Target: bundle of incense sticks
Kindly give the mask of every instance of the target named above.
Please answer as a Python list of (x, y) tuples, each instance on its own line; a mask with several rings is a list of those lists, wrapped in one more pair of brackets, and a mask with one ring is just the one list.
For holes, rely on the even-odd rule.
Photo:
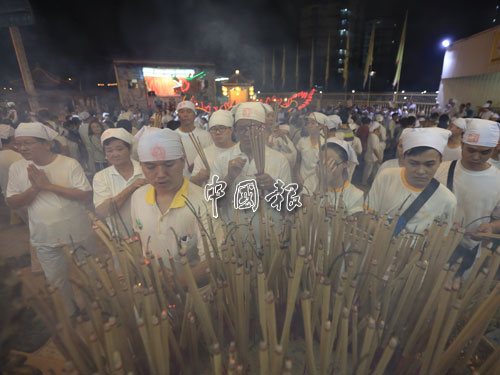
[(266, 139), (264, 131), (260, 129), (251, 128), (250, 136), (251, 146), (253, 156), (258, 174), (263, 174), (265, 169), (265, 149)]
[(210, 171), (210, 166), (207, 159), (202, 146), (197, 136), (196, 137), (193, 133), (189, 133), (189, 137), (193, 144), (197, 152), (201, 159), (204, 166), (207, 171)]
[[(485, 246), (465, 281), (457, 275), (458, 264), (446, 263), (465, 232), (436, 221), (422, 236), (403, 232), (397, 238), (392, 236), (397, 216), (390, 223), (385, 216), (378, 217), (365, 213), (355, 221), (348, 218), (341, 201), (331, 218), (326, 218), (324, 205), (319, 194), (315, 194), (308, 204), (283, 219), (280, 226), (267, 222), (262, 254), (256, 251), (257, 246), (251, 230), (245, 242), (239, 232), (248, 222), (236, 227), (224, 225), (224, 241), (216, 238), (211, 217), (198, 217), (206, 260), (209, 285), (199, 289), (186, 257), (186, 243), (181, 241), (180, 255), (181, 267), (175, 268), (172, 258), (165, 260), (148, 252), (143, 254), (137, 238), (124, 239), (114, 235), (102, 222), (95, 221), (94, 230), (109, 249), (110, 255), (102, 260), (91, 257), (77, 258), (74, 250), (65, 248), (75, 288), (86, 304), (80, 308), (88, 319), (71, 320), (64, 310), (61, 297), (55, 288), (37, 283), (28, 275), (22, 276), (29, 305), (34, 307), (54, 336), (54, 341), (74, 372), (90, 374), (296, 374), (444, 374), (451, 370), (460, 373), (473, 355), (493, 316), (500, 306), (500, 284), (493, 279), (500, 266), (500, 250), (493, 251)], [(496, 351), (483, 365), (486, 374), (494, 374), (498, 356)], [(184, 274), (186, 290), (175, 276)]]

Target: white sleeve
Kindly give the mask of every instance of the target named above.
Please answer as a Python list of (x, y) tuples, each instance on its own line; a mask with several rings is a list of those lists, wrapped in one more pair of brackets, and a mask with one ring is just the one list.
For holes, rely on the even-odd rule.
[(447, 185), (447, 177), (449, 169), (450, 163), (444, 162), (446, 163), (441, 163), (436, 172), (434, 176), (435, 179), (445, 186)]
[(194, 166), (192, 171), (191, 176), (194, 176), (198, 174), (200, 170), (205, 168), (200, 156), (198, 155), (197, 155), (194, 161)]
[[(23, 188), (22, 184), (20, 183), (20, 179), (22, 175), (19, 170), (15, 163), (10, 166), (8, 174), (8, 182), (5, 194), (5, 197), (8, 198), (12, 196), (20, 194), (27, 190)], [(31, 186), (31, 182), (29, 185)]]
[(359, 212), (363, 212), (364, 197), (363, 193), (359, 194), (352, 194), (352, 198), (354, 198), (351, 202), (347, 202), (349, 203), (348, 212), (349, 216)]
[(385, 173), (381, 173), (376, 176), (374, 181), (368, 194), (366, 205), (370, 211), (380, 212), (381, 206), (382, 196), (384, 193), (384, 184), (383, 182), (385, 177)]
[(99, 172), (94, 176), (93, 183), (93, 198), (94, 206), (96, 207), (98, 206), (108, 199), (113, 198), (112, 193), (110, 188), (106, 182), (104, 170)]
[(287, 159), (283, 156), (282, 157), (280, 161), (279, 174), (278, 178), (282, 180), (285, 184), (288, 184), (292, 182), (291, 176), (290, 165)]
[(226, 159), (222, 154), (217, 157), (214, 161), (213, 168), (212, 166), (210, 180), (211, 181), (213, 176), (215, 175), (222, 179), (226, 176), (227, 172), (227, 168), (223, 165)]
[(91, 191), (92, 188), (85, 174), (83, 169), (79, 163), (75, 159), (70, 159), (72, 163), (70, 180), (71, 188), (78, 189), (84, 191)]

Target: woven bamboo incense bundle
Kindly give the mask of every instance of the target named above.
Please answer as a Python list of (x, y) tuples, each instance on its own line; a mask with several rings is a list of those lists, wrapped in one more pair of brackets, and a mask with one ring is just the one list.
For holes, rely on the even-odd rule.
[[(325, 206), (318, 195), (302, 208), (284, 217), (279, 228), (262, 215), (267, 231), (259, 253), (251, 230), (245, 240), (240, 232), (249, 222), (234, 226), (224, 225), (224, 241), (216, 239), (211, 224), (201, 228), (208, 271), (208, 285), (197, 285), (186, 257), (186, 242), (180, 242), (181, 267), (176, 269), (171, 258), (167, 261), (148, 252), (143, 254), (139, 242), (115, 235), (102, 223), (96, 220), (94, 229), (109, 249), (110, 256), (100, 260), (91, 256), (77, 257), (77, 251), (64, 249), (71, 268), (74, 287), (84, 302), (85, 319), (72, 320), (66, 315), (60, 295), (55, 288), (37, 284), (29, 275), (23, 277), (28, 303), (33, 306), (52, 333), (57, 347), (79, 374), (221, 373), (264, 374), (298, 373), (389, 374), (446, 373), (457, 361), (464, 364), (472, 356), (494, 313), (500, 306), (500, 290), (492, 278), (500, 266), (500, 250), (494, 253), (485, 246), (468, 279), (462, 280), (456, 273), (459, 266), (446, 263), (464, 233), (456, 227), (447, 232), (445, 223), (436, 223), (422, 236), (403, 232), (396, 238), (392, 238), (393, 222), (365, 213), (355, 221), (346, 217), (341, 201), (330, 219), (325, 216)], [(175, 275), (182, 275), (185, 285), (181, 284)]]

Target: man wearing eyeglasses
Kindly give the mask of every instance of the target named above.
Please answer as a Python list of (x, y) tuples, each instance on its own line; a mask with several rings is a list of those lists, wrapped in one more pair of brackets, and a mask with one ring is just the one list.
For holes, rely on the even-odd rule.
[[(266, 115), (263, 106), (257, 102), (240, 103), (235, 110), (235, 134), (239, 143), (226, 152), (222, 154), (215, 160), (211, 175), (216, 175), (227, 183), (225, 198), (221, 200), (221, 218), (227, 222), (234, 221), (233, 214), (232, 200), (238, 183), (249, 180), (255, 180), (261, 197), (274, 189), (274, 184), (278, 179), (289, 185), (291, 181), (291, 175), (289, 162), (281, 153), (265, 146), (265, 164), (264, 173), (258, 175), (254, 156), (252, 151), (251, 142), (252, 129), (263, 131)], [(271, 217), (278, 226), (280, 217), (279, 212), (268, 207), (271, 212)], [(240, 211), (242, 221), (254, 215), (251, 209)], [(258, 220), (253, 220), (254, 233), (258, 233)]]
[(91, 239), (91, 223), (84, 204), (92, 198), (91, 187), (80, 164), (75, 159), (51, 153), (51, 141), (57, 137), (59, 133), (40, 123), (21, 123), (15, 132), (15, 141), (23, 159), (13, 163), (10, 168), (6, 196), (7, 204), (13, 209), (27, 208), (31, 243), (36, 249), (37, 254), (48, 283), (57, 287), (62, 296), (67, 313), (72, 316), (77, 310), (69, 277), (69, 267), (62, 246), (67, 245), (77, 248), (83, 245), (89, 252), (92, 248), (89, 243)]
[(211, 115), (209, 122), (209, 130), (211, 138), (214, 143), (204, 149), (204, 153), (210, 167), (208, 171), (199, 155), (195, 158), (192, 175), (189, 181), (203, 187), (210, 177), (210, 171), (213, 168), (214, 162), (217, 157), (224, 152), (232, 148), (236, 144), (232, 138), (234, 127), (234, 118), (230, 111), (222, 110), (218, 110)]

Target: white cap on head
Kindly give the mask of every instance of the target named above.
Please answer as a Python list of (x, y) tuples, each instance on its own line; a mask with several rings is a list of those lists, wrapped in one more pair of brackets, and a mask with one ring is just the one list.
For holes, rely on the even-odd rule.
[(467, 124), (465, 119), (463, 118), (459, 118), (453, 117), (450, 122), (456, 126), (464, 131), (466, 130)]
[(328, 120), (327, 125), (328, 129), (331, 130), (337, 129), (342, 125), (342, 121), (340, 117), (337, 115), (330, 115), (332, 116), (328, 116)]
[(375, 121), (374, 121), (372, 122), (371, 122), (369, 126), (369, 130), (370, 132), (374, 132), (377, 129), (381, 127), (381, 124), (379, 122)]
[(102, 115), (103, 119), (104, 117), (108, 117), (111, 115), (109, 113), (105, 112), (103, 112)]
[(274, 110), (272, 106), (266, 103), (261, 103), (264, 108), (264, 109), (266, 113), (267, 114), (273, 112), (274, 112)]
[(490, 108), (490, 103), (486, 102), (486, 103), (482, 105), (482, 108)]
[(0, 124), (0, 139), (7, 139), (14, 136), (15, 130), (12, 126), (5, 124)]
[(137, 150), (140, 163), (141, 162), (149, 162), (175, 160), (184, 156), (182, 143), (179, 134), (167, 128), (163, 129), (145, 126), (141, 130), (141, 132), (136, 134), (136, 138), (138, 138), (138, 145)]
[(214, 126), (218, 126), (233, 127), (234, 125), (234, 120), (233, 116), (230, 111), (224, 110), (219, 110), (214, 112), (211, 116), (209, 120), (209, 128), (213, 127)]
[(287, 124), (281, 124), (283, 125), (279, 125), (279, 129), (282, 130), (288, 131), (289, 133), (290, 129), (290, 126)]
[(176, 109), (177, 113), (178, 111), (185, 108), (190, 109), (195, 113), (196, 113), (196, 108), (193, 102), (189, 101), (182, 101), (177, 105)]
[(309, 114), (308, 118), (313, 120), (317, 122), (318, 124), (328, 126), (328, 122), (329, 122), (328, 118), (325, 114), (318, 112), (313, 112)]
[(15, 102), (7, 102), (7, 106), (10, 107), (14, 107), (15, 106)]
[(343, 140), (341, 140), (335, 137), (331, 137), (327, 139), (327, 144), (329, 143), (336, 144), (343, 148), (346, 151), (348, 158), (349, 163), (358, 164), (358, 161), (356, 153), (352, 147), (349, 143)]
[(488, 120), (478, 119), (470, 119), (467, 124), (467, 128), (463, 137), (463, 143), (476, 146), (491, 147), (496, 147), (498, 143), (500, 136), (500, 124), (496, 122)]
[(413, 148), (418, 147), (429, 147), (435, 149), (442, 155), (450, 137), (452, 133), (448, 130), (435, 127), (436, 128), (408, 128), (404, 129), (401, 135), (401, 139), (404, 153)]
[(86, 111), (81, 112), (78, 116), (80, 120), (84, 121), (90, 117), (90, 114)]
[(105, 144), (103, 143), (108, 139), (112, 138), (116, 138), (121, 140), (131, 145), (134, 143), (135, 139), (128, 131), (123, 128), (111, 128), (104, 131), (101, 136), (101, 144)]
[(26, 136), (39, 138), (51, 141), (57, 137), (58, 133), (49, 127), (38, 122), (32, 122), (28, 123), (20, 123), (18, 127), (16, 128), (15, 133), (15, 137), (21, 137)]
[(245, 119), (254, 120), (262, 123), (266, 123), (265, 122), (266, 113), (263, 104), (259, 102), (244, 102), (246, 103), (241, 103), (234, 107), (232, 111), (235, 117), (235, 122), (240, 121), (238, 120)]
[(384, 116), (380, 114), (376, 114), (378, 115), (375, 115), (375, 120), (378, 122), (383, 122), (384, 118)]

